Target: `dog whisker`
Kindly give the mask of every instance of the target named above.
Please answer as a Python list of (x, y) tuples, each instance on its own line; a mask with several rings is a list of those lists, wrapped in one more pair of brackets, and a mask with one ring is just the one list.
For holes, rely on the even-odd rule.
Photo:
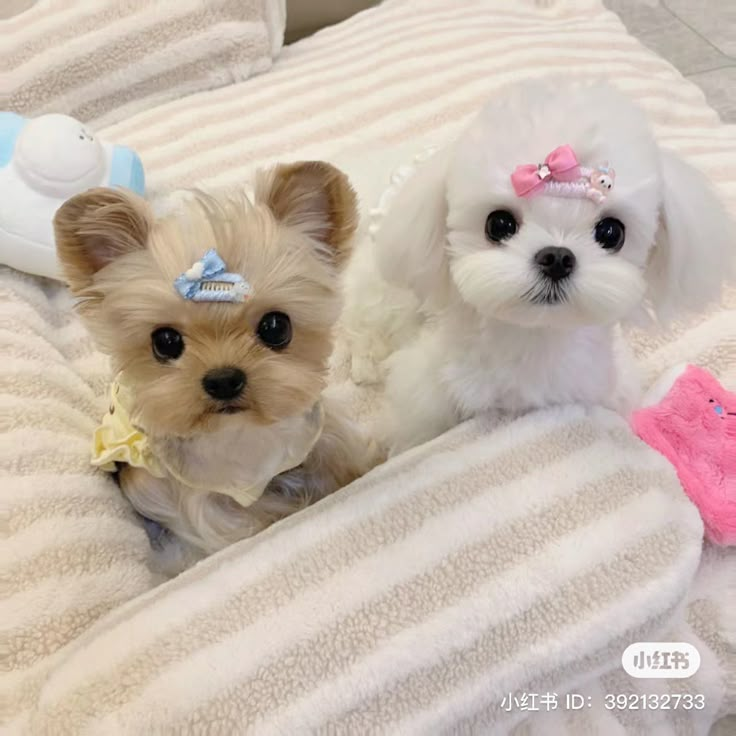
[(532, 287), (522, 294), (521, 298), (535, 305), (548, 305), (563, 304), (569, 301), (569, 288), (566, 284), (567, 280), (560, 282), (556, 282), (545, 279), (538, 279)]

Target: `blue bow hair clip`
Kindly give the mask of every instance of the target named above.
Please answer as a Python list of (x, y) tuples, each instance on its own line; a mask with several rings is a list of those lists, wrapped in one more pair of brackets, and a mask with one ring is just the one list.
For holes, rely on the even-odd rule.
[(194, 263), (192, 267), (178, 277), (174, 282), (174, 288), (184, 299), (199, 302), (228, 302), (232, 303), (243, 302), (251, 292), (251, 286), (241, 275), (227, 272), (225, 264), (214, 249), (210, 249), (205, 254), (202, 259)]

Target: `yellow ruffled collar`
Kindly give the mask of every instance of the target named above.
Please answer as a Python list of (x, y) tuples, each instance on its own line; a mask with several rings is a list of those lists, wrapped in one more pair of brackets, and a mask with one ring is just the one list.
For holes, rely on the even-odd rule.
[(161, 478), (167, 475), (151, 450), (149, 439), (144, 430), (134, 425), (131, 420), (129, 408), (132, 404), (132, 395), (129, 388), (122, 381), (118, 375), (111, 385), (109, 407), (100, 424), (94, 432), (91, 464), (107, 472), (115, 472), (117, 468), (116, 463), (125, 463), (134, 467), (145, 468), (151, 475)]
[(261, 457), (257, 467), (249, 468), (249, 480), (236, 487), (226, 485), (215, 487), (188, 477), (192, 473), (183, 471), (164, 448), (156, 446), (165, 454), (156, 453), (146, 432), (131, 421), (132, 393), (119, 374), (111, 385), (109, 408), (94, 434), (91, 464), (107, 472), (116, 472), (118, 463), (143, 468), (153, 476), (161, 478), (169, 477), (180, 484), (199, 492), (211, 491), (229, 495), (245, 508), (259, 499), (272, 478), (301, 464), (312, 449), (321, 435), (324, 424), (324, 413), (322, 405), (318, 402), (303, 418), (297, 418), (297, 424), (292, 423), (292, 431), (281, 434), (291, 437), (289, 442), (268, 444), (276, 450), (268, 456)]

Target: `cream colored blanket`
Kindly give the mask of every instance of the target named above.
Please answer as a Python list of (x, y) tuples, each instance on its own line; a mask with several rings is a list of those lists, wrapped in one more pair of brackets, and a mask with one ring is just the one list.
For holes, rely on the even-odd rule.
[(282, 45), (285, 21), (285, 0), (107, 0), (36, 0), (26, 11), (0, 23), (0, 68), (4, 72), (0, 106), (31, 117), (50, 112), (65, 113), (98, 127), (186, 95), (244, 80), (253, 75), (267, 71)]
[[(164, 584), (148, 569), (146, 535), (110, 479), (88, 465), (89, 436), (104, 407), (108, 368), (71, 311), (71, 300), (60, 286), (2, 269), (0, 273), (0, 500), (2, 504), (2, 732), (36, 734), (297, 733), (706, 733), (717, 717), (734, 710), (734, 555), (701, 548), (702, 525), (666, 461), (634, 439), (623, 421), (608, 412), (568, 408), (540, 412), (497, 428), (477, 419), (382, 466), (344, 491)], [(694, 86), (628, 36), (618, 20), (595, 0), (560, 0), (544, 11), (522, 1), (392, 0), (285, 50), (269, 75), (179, 100), (101, 131), (107, 139), (134, 146), (142, 156), (154, 196), (177, 186), (246, 182), (255, 166), (281, 158), (336, 157), (347, 149), (446, 141), (501, 84), (556, 68), (609, 77), (643, 102), (664, 144), (675, 147), (712, 177), (736, 213), (736, 142), (733, 129), (722, 125)], [(675, 363), (692, 360), (736, 387), (736, 301), (732, 294), (725, 307), (665, 335), (631, 335), (648, 381)], [(646, 639), (683, 640), (696, 644), (704, 661), (696, 677), (686, 680), (633, 681), (620, 670), (620, 656), (627, 644)], [(703, 710), (608, 711), (604, 695), (643, 692), (704, 694)], [(503, 707), (509, 697), (548, 692), (559, 695), (559, 707), (549, 713)], [(592, 707), (577, 712), (563, 708), (568, 691), (590, 696)], [(368, 160), (363, 174), (379, 191), (389, 174)], [(353, 395), (368, 412), (371, 396)]]

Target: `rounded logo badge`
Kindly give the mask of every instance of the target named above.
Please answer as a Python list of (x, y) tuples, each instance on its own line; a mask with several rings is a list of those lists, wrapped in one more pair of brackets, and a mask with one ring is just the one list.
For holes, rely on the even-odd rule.
[(662, 679), (688, 678), (695, 674), (700, 666), (701, 660), (698, 650), (692, 645), (685, 642), (637, 642), (627, 647), (622, 656), (622, 665), (627, 674), (635, 678)]

